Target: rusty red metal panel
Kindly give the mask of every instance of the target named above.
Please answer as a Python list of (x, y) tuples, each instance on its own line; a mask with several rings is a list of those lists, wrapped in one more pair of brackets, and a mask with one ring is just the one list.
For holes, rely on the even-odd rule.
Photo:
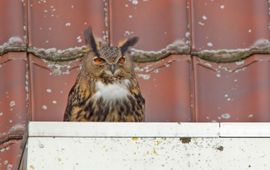
[(139, 36), (140, 40), (137, 46), (135, 46), (139, 49), (148, 50), (157, 50), (163, 48), (169, 44), (176, 40), (184, 40), (188, 41), (190, 35), (188, 27), (188, 11), (187, 4), (186, 0), (154, 0), (156, 1), (148, 0), (141, 1), (135, 0), (119, 0), (115, 1), (111, 0), (110, 3), (110, 8), (111, 18), (110, 22), (111, 30), (111, 38), (113, 43), (117, 45), (117, 42), (125, 37), (128, 37), (134, 35)]
[[(190, 77), (191, 71), (191, 62), (189, 56), (172, 56), (158, 63), (149, 63), (137, 65), (135, 68), (142, 91), (147, 103), (146, 110), (146, 121), (191, 121), (192, 117), (191, 102), (190, 97), (192, 90)], [(32, 93), (32, 120), (55, 121), (62, 121), (65, 109), (69, 90), (70, 90), (76, 79), (79, 69), (80, 62), (58, 64), (45, 62), (31, 55), (30, 60), (31, 64), (30, 66)]]
[(26, 37), (25, 38), (26, 33), (26, 29), (25, 18), (24, 12), (26, 8), (26, 2), (17, 0), (18, 1), (4, 1), (4, 0), (0, 2), (1, 3), (0, 8), (0, 23), (1, 27), (0, 32), (0, 44), (7, 42), (12, 37), (20, 37), (25, 43)]
[[(17, 127), (26, 125), (28, 118), (27, 111), (28, 113), (28, 91), (27, 82), (28, 84), (27, 68), (26, 53), (9, 53), (2, 56), (0, 56), (0, 75), (1, 79), (0, 88), (0, 139), (8, 133), (11, 129), (15, 130)], [(17, 166), (20, 160), (20, 155), (21, 157), (23, 143), (20, 141), (11, 141), (0, 145), (0, 169), (16, 169)]]
[(12, 145), (5, 146), (5, 147), (0, 149), (0, 169), (7, 170), (14, 170), (18, 169), (18, 168), (22, 154), (22, 152), (24, 144), (21, 142), (17, 142), (15, 143), (10, 144)]
[(31, 109), (32, 116), (32, 120), (41, 121), (62, 121), (65, 109), (69, 91), (75, 82), (77, 74), (79, 70), (79, 61), (63, 63), (50, 63), (40, 59), (30, 54), (30, 69), (31, 85), (32, 111)]
[(246, 60), (228, 64), (222, 64), (210, 63), (200, 59), (194, 58), (195, 84), (196, 106), (197, 121), (248, 121), (270, 121), (270, 104), (269, 106), (270, 98), (270, 79), (269, 74), (270, 68), (269, 55), (256, 55)]
[[(148, 0), (144, 1), (130, 0), (131, 1), (119, 0), (116, 1), (110, 0), (110, 10), (111, 18), (110, 22), (111, 34), (111, 41), (115, 46), (122, 39), (136, 35), (140, 38), (140, 39), (136, 48), (143, 50), (157, 50), (161, 49), (177, 40), (182, 40), (188, 44), (190, 40), (188, 17), (188, 5), (186, 0), (171, 0), (165, 1), (161, 0), (149, 1)], [(191, 71), (190, 56), (172, 56), (162, 61), (155, 63), (149, 63), (140, 65), (144, 73), (137, 72), (142, 90), (146, 100), (146, 121), (192, 121), (191, 98), (192, 88), (190, 79)], [(162, 67), (159, 69), (153, 69), (156, 67)], [(171, 65), (166, 62), (172, 62)]]
[[(0, 4), (0, 44), (4, 47), (24, 46), (29, 42), (29, 47), (65, 49), (71, 47), (84, 45), (83, 30), (91, 24), (96, 36), (109, 41), (115, 45), (122, 39), (134, 35), (139, 36), (140, 40), (136, 48), (143, 50), (158, 50), (163, 48), (177, 40), (183, 41), (188, 45), (192, 39), (192, 47), (193, 51), (248, 48), (261, 39), (269, 40), (270, 32), (269, 1), (247, 0), (199, 0), (96, 0), (60, 0), (56, 1), (40, 0), (20, 0), (6, 1), (2, 0)], [(211, 63), (194, 56), (192, 60), (189, 55), (174, 55), (157, 62), (141, 64), (137, 64), (135, 68), (146, 103), (146, 121), (270, 121), (270, 93), (269, 62), (270, 57), (269, 53), (265, 55), (255, 55), (243, 61), (225, 64)], [(69, 91), (74, 82), (79, 71), (80, 61), (55, 63), (49, 62), (30, 54), (27, 62), (26, 52), (17, 53), (11, 52), (0, 57), (0, 75), (1, 79), (0, 88), (0, 137), (18, 125), (26, 124), (28, 119), (48, 121), (62, 121)], [(23, 142), (19, 140), (0, 146), (0, 169), (16, 169), (21, 155)], [(28, 106), (29, 98), (31, 107), (28, 114)], [(27, 88), (30, 81), (31, 89)], [(30, 96), (27, 95), (30, 89)]]
[(93, 27), (94, 31), (97, 35), (101, 37), (106, 34), (105, 21), (105, 2), (100, 0), (68, 0), (70, 1), (62, 0), (53, 1), (41, 0), (29, 0), (29, 44), (30, 46), (46, 48), (65, 48), (84, 45), (84, 40), (83, 33), (84, 29), (90, 25)]
[(156, 63), (152, 63), (140, 64), (135, 68), (142, 92), (143, 96), (145, 97), (146, 103), (146, 121), (192, 121), (192, 100), (191, 102), (192, 88), (191, 81), (190, 77), (192, 77), (191, 68), (192, 66), (190, 56), (182, 56), (171, 56), (160, 62)]
[(198, 50), (209, 49), (225, 49), (246, 48), (250, 46), (254, 43), (259, 39), (269, 39), (270, 35), (269, 28), (269, 9), (268, 1), (266, 0), (259, 1), (255, 0), (217, 0), (198, 0), (200, 1), (192, 0), (192, 26), (193, 48), (198, 51)]

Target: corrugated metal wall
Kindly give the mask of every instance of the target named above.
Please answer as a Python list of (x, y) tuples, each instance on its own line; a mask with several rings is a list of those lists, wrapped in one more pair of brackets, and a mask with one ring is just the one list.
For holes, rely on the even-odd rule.
[[(79, 70), (80, 60), (76, 60), (61, 62), (52, 61), (58, 58), (54, 56), (59, 54), (59, 61), (64, 53), (71, 53), (77, 50), (76, 46), (80, 47), (84, 45), (83, 31), (89, 24), (93, 27), (95, 35), (114, 44), (125, 37), (133, 35), (139, 36), (140, 40), (135, 49), (152, 51), (153, 54), (171, 44), (167, 49), (174, 45), (187, 46), (187, 50), (176, 50), (172, 55), (157, 62), (137, 64), (136, 68), (141, 87), (147, 103), (146, 121), (270, 121), (270, 78), (269, 74), (270, 68), (270, 37), (270, 0), (202, 0), (198, 1), (188, 0), (59, 0), (0, 0), (0, 82), (0, 134), (4, 137), (7, 132), (13, 132), (21, 129), (28, 120), (48, 120), (57, 121), (62, 120), (68, 92), (73, 84)], [(13, 140), (0, 146), (0, 169), (16, 169), (21, 153), (21, 140)], [(220, 63), (220, 62), (234, 61), (229, 63)]]

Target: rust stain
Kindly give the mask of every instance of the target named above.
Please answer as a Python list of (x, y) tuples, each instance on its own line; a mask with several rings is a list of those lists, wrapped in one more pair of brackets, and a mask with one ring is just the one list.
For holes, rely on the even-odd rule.
[(33, 165), (30, 165), (30, 169), (32, 170), (36, 170), (35, 169)]
[(153, 150), (151, 154), (154, 155), (158, 155), (158, 154), (155, 148), (153, 148)]
[(137, 137), (132, 137), (133, 142), (134, 141), (137, 141), (141, 138)]
[(162, 141), (158, 140), (154, 142), (156, 143), (154, 144), (158, 145), (162, 143)]
[(187, 144), (191, 142), (191, 138), (189, 137), (184, 137), (180, 138), (180, 140), (183, 144)]
[(217, 150), (222, 151), (224, 150), (224, 147), (222, 146), (220, 146), (216, 148)]

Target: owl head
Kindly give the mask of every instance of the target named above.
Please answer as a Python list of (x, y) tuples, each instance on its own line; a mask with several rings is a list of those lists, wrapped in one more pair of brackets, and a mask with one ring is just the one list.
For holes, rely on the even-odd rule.
[(134, 37), (127, 39), (123, 42), (117, 46), (111, 46), (108, 44), (96, 43), (95, 39), (92, 32), (91, 28), (89, 28), (84, 31), (85, 40), (91, 51), (84, 59), (83, 66), (90, 75), (97, 79), (117, 80), (122, 79), (128, 79), (133, 75), (132, 58), (128, 55), (128, 51), (129, 47), (135, 45), (139, 38)]

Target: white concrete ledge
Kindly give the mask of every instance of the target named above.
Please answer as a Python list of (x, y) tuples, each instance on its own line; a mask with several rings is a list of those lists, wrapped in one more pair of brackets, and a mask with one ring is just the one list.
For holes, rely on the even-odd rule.
[(220, 127), (219, 131), (220, 137), (270, 137), (270, 123), (266, 123), (262, 122), (263, 123), (220, 123)]
[(270, 170), (270, 149), (269, 145), (270, 141), (270, 123), (96, 123), (88, 122), (84, 123), (58, 122), (29, 122), (29, 136), (22, 161), (20, 170), (46, 170), (50, 169), (63, 170), (90, 170), (88, 169), (103, 170), (113, 169), (122, 170), (130, 169), (135, 170), (150, 169), (164, 170), (171, 169), (175, 170), (182, 169), (188, 170), (207, 169), (218, 169), (222, 170), (233, 169), (239, 169)]
[(103, 122), (101, 123), (91, 122), (44, 122), (29, 122), (29, 136), (32, 137), (95, 137), (184, 137), (219, 137), (219, 123), (111, 123)]
[(202, 137), (270, 137), (270, 123), (113, 123), (103, 122), (101, 123), (91, 122), (35, 122), (29, 122), (29, 136), (32, 137), (135, 137)]

